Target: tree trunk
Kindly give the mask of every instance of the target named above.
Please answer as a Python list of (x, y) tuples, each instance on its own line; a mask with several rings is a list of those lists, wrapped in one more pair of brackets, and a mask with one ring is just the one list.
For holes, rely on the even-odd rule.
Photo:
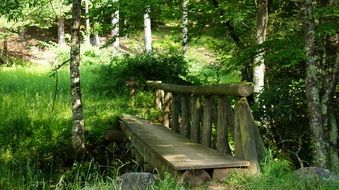
[(70, 68), (71, 90), (72, 103), (73, 123), (73, 128), (72, 141), (74, 147), (80, 154), (85, 147), (84, 129), (85, 130), (84, 126), (84, 122), (82, 104), (81, 96), (80, 77), (80, 72), (79, 68), (80, 64), (80, 44), (81, 36), (80, 32), (81, 12), (81, 0), (73, 0), (72, 16), (73, 20), (73, 24), (71, 36), (71, 40), (70, 63)]
[(116, 10), (112, 15), (112, 20), (113, 30), (111, 32), (113, 40), (114, 39), (113, 43), (113, 47), (115, 50), (119, 48), (120, 44), (119, 39), (119, 10)]
[(58, 17), (58, 45), (61, 46), (65, 46), (65, 33), (64, 22), (64, 18), (62, 15), (59, 19)]
[(89, 12), (89, 4), (88, 0), (86, 0), (84, 1), (85, 5), (85, 9), (86, 23), (85, 41), (86, 44), (90, 44), (90, 27)]
[(309, 121), (310, 128), (312, 135), (313, 159), (313, 163), (315, 166), (326, 167), (326, 149), (324, 136), (324, 132), (322, 120), (321, 106), (320, 101), (320, 94), (319, 85), (317, 81), (317, 74), (318, 66), (317, 66), (319, 59), (316, 47), (315, 30), (315, 24), (313, 12), (314, 6), (316, 5), (316, 1), (311, 0), (307, 0), (304, 4), (305, 16), (304, 22), (305, 26), (305, 48), (307, 57), (306, 64), (306, 75), (305, 88), (307, 101)]
[(22, 26), (22, 28), (21, 26), (19, 30), (20, 42), (24, 42), (25, 38), (26, 29), (25, 26)]
[(185, 54), (187, 52), (188, 46), (188, 10), (187, 5), (188, 7), (189, 0), (182, 0), (182, 36), (182, 43), (183, 53)]
[[(338, 137), (338, 129), (337, 122), (335, 116), (335, 111), (333, 107), (333, 98), (336, 87), (337, 79), (339, 72), (339, 31), (335, 37), (335, 43), (333, 43), (329, 40), (327, 42), (328, 46), (323, 49), (327, 48), (326, 53), (325, 61), (326, 61), (325, 65), (330, 68), (326, 68), (327, 72), (325, 73), (323, 85), (324, 89), (321, 105), (322, 109), (324, 124), (327, 130), (328, 140), (328, 159), (327, 164), (329, 169), (333, 171), (339, 171), (338, 160), (338, 141), (337, 143)], [(335, 48), (336, 52), (329, 53)], [(329, 37), (326, 39), (331, 39)], [(333, 63), (334, 65), (330, 64)], [(328, 51), (328, 56), (327, 54)]]
[(150, 18), (151, 10), (150, 5), (148, 5), (147, 7), (146, 5), (144, 16), (144, 25), (145, 41), (145, 49), (146, 53), (151, 53), (152, 51), (152, 43), (151, 26), (151, 16)]
[(328, 159), (328, 163), (329, 169), (335, 172), (339, 172), (339, 167), (338, 162), (339, 164), (338, 153), (338, 141), (337, 143), (338, 135), (338, 131), (337, 122), (335, 116), (335, 115), (332, 111), (329, 115), (329, 121), (330, 119), (329, 126), (330, 124), (329, 139), (329, 145), (330, 143), (328, 154), (329, 154)]
[[(120, 45), (119, 38), (119, 18), (120, 20), (119, 10), (117, 9), (112, 15), (112, 24), (113, 28), (111, 32), (112, 38), (114, 39), (113, 42), (113, 54), (115, 54), (118, 49)], [(113, 0), (113, 3), (118, 3), (119, 0)]]
[(9, 60), (8, 51), (8, 40), (6, 37), (3, 42), (3, 54), (4, 64), (7, 65), (8, 65), (9, 61), (8, 58)]
[(94, 40), (93, 44), (96, 46), (100, 45), (101, 41), (100, 43), (100, 37), (97, 31), (96, 33), (95, 31), (94, 36)]
[[(264, 87), (265, 66), (264, 61), (264, 50), (260, 49), (258, 54), (254, 57), (253, 78), (254, 94), (254, 98), (256, 102), (258, 98), (258, 97), (261, 93)], [(258, 22), (257, 37), (256, 35), (257, 40), (257, 44), (260, 45), (266, 40), (267, 29), (268, 17), (268, 0), (258, 0), (257, 4), (258, 10)]]

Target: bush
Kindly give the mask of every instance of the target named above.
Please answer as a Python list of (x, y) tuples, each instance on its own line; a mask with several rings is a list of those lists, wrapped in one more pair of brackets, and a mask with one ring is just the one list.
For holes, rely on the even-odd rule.
[(181, 78), (187, 76), (187, 63), (184, 59), (183, 55), (172, 51), (167, 53), (159, 54), (156, 53), (152, 54), (138, 54), (134, 56), (124, 55), (126, 56), (113, 58), (110, 64), (106, 65), (102, 65), (96, 72), (99, 78), (98, 82), (94, 88), (97, 88), (105, 94), (117, 93), (126, 92), (127, 89), (126, 84), (128, 82), (136, 83), (137, 86), (143, 88), (146, 81), (149, 80), (161, 81), (167, 83), (176, 83), (176, 84), (186, 82)]

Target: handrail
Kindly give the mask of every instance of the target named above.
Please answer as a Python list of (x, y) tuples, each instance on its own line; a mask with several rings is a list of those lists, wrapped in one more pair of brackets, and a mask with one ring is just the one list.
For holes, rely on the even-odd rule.
[(253, 86), (252, 86), (248, 84), (221, 84), (205, 86), (195, 86), (181, 85), (167, 84), (159, 82), (153, 81), (147, 81), (146, 84), (154, 88), (159, 89), (160, 89), (174, 93), (190, 94), (203, 95), (226, 95), (231, 96), (246, 97), (252, 94), (253, 92)]
[[(175, 132), (190, 139), (194, 142), (203, 144), (205, 146), (214, 148), (219, 152), (226, 154), (231, 154), (231, 149), (228, 137), (229, 133), (233, 136), (235, 147), (234, 153), (237, 158), (249, 160), (251, 164), (249, 168), (250, 173), (260, 173), (258, 161), (264, 157), (264, 146), (260, 135), (248, 103), (246, 97), (253, 93), (253, 86), (246, 84), (221, 84), (205, 86), (195, 86), (166, 84), (154, 81), (147, 81), (145, 84), (155, 89), (155, 100), (156, 106), (161, 112), (161, 121), (165, 126), (170, 128)], [(236, 96), (235, 108), (232, 108), (229, 96)], [(212, 131), (216, 131), (215, 135), (212, 134)]]

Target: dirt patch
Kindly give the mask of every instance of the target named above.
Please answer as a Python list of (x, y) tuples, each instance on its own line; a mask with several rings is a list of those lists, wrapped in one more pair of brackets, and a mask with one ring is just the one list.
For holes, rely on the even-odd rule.
[[(44, 41), (40, 40), (39, 38), (35, 38), (39, 33), (43, 33), (43, 31), (32, 30), (25, 32), (25, 35), (21, 36), (17, 34), (15, 34), (8, 38), (7, 43), (8, 56), (19, 58), (30, 62), (40, 64), (48, 64), (52, 61), (55, 60), (56, 54), (47, 47), (44, 45)], [(1, 52), (4, 48), (4, 40), (0, 40), (1, 47), (0, 45)], [(43, 34), (44, 38), (42, 39), (44, 39), (48, 38), (44, 35)], [(53, 37), (50, 38), (53, 40)]]

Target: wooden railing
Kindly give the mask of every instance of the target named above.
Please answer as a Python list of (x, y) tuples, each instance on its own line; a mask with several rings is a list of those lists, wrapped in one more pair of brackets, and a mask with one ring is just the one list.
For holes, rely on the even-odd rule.
[[(155, 98), (156, 106), (161, 110), (162, 116), (162, 122), (165, 126), (197, 143), (213, 148), (222, 153), (229, 154), (233, 153), (238, 158), (250, 161), (251, 165), (249, 169), (250, 173), (259, 173), (259, 169), (258, 160), (262, 159), (264, 155), (264, 146), (261, 137), (257, 128), (251, 111), (247, 101), (246, 97), (252, 94), (254, 88), (250, 85), (244, 84), (228, 84), (208, 86), (192, 86), (165, 84), (160, 82), (148, 81), (147, 85), (155, 89)], [(236, 97), (235, 108), (232, 107), (229, 96)], [(233, 138), (234, 144), (231, 149), (229, 137)]]

